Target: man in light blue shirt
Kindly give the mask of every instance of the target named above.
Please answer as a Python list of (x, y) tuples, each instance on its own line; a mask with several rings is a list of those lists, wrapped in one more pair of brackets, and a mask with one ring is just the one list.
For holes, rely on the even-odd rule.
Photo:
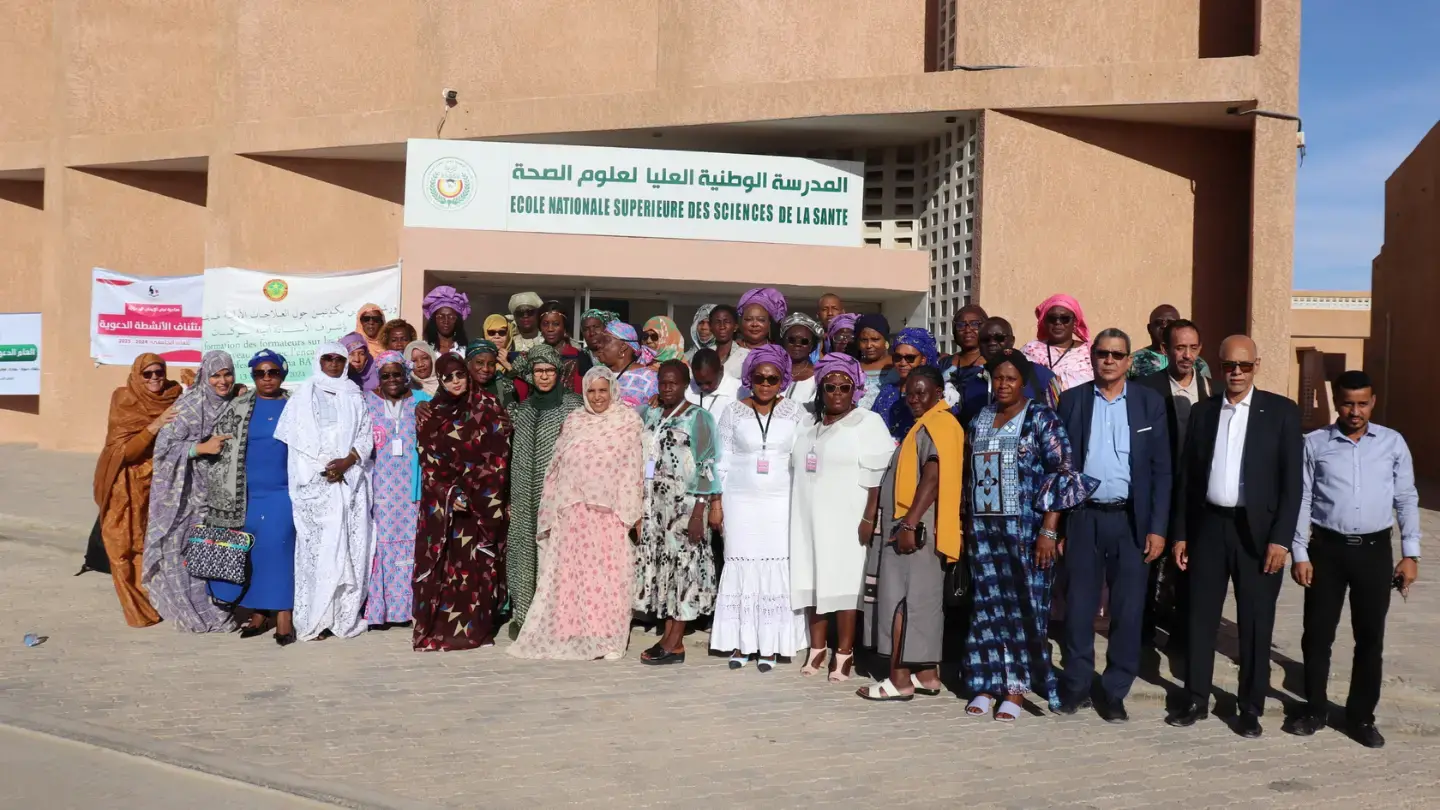
[(1127, 391), (1127, 384), (1123, 377), (1119, 383), (1119, 393), (1110, 399), (1100, 385), (1095, 387), (1088, 448), (1084, 458), (1084, 473), (1100, 481), (1100, 485), (1091, 497), (1091, 502), (1117, 505), (1122, 504), (1130, 498), (1130, 471), (1129, 466), (1130, 444)]
[[(1307, 737), (1325, 726), (1328, 703), (1326, 691), (1333, 643), (1348, 588), (1355, 649), (1346, 713), (1349, 734), (1365, 747), (1382, 748), (1385, 739), (1374, 726), (1374, 710), (1380, 695), (1385, 621), (1393, 586), (1404, 596), (1417, 576), (1420, 551), (1419, 508), (1411, 455), (1400, 433), (1369, 422), (1375, 402), (1371, 380), (1361, 371), (1346, 371), (1332, 383), (1338, 416), (1336, 423), (1310, 433), (1305, 437), (1302, 500), (1292, 551), (1292, 578), (1305, 589), (1303, 646), (1306, 707), (1285, 730)], [(1394, 566), (1391, 536), (1397, 517), (1400, 530), (1402, 561)]]

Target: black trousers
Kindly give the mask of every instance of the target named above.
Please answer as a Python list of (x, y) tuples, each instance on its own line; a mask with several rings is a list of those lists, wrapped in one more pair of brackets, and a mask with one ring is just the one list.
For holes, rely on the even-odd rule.
[(1078, 700), (1089, 696), (1095, 670), (1093, 618), (1099, 607), (1103, 586), (1109, 586), (1110, 631), (1106, 667), (1101, 684), (1106, 700), (1116, 701), (1125, 699), (1139, 671), (1142, 627), (1149, 567), (1144, 561), (1144, 553), (1132, 529), (1128, 511), (1104, 511), (1082, 506), (1071, 512), (1066, 525), (1065, 569), (1068, 580), (1067, 618), (1061, 638), (1066, 664), (1061, 683), (1064, 696)]
[(1390, 604), (1394, 564), (1392, 547), (1388, 541), (1352, 546), (1337, 540), (1312, 535), (1308, 549), (1313, 571), (1312, 585), (1305, 591), (1302, 645), (1306, 696), (1313, 711), (1324, 712), (1328, 704), (1327, 691), (1332, 649), (1348, 588), (1350, 601), (1351, 623), (1355, 644), (1350, 687), (1346, 705), (1347, 720), (1353, 724), (1374, 723), (1374, 711), (1380, 696), (1385, 623)]
[(1197, 530), (1187, 544), (1190, 604), (1186, 686), (1195, 705), (1207, 707), (1212, 686), (1217, 635), (1229, 583), (1233, 582), (1237, 607), (1240, 668), (1237, 696), (1240, 711), (1261, 715), (1269, 687), (1270, 651), (1278, 595), (1283, 579), (1283, 573), (1264, 574), (1264, 560), (1252, 539), (1243, 508), (1229, 515), (1207, 506), (1199, 516)]

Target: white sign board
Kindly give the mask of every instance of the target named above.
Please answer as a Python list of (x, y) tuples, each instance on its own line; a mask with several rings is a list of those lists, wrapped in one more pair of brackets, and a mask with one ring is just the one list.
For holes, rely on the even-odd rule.
[(200, 275), (172, 277), (129, 276), (94, 267), (92, 271), (92, 294), (90, 328), (90, 355), (98, 364), (130, 366), (138, 355), (148, 352), (158, 354), (171, 364), (198, 364), (201, 358), (201, 312), (203, 280)]
[(40, 313), (0, 313), (0, 395), (8, 396), (19, 395), (34, 396), (40, 394), (41, 376), (42, 319)]
[(412, 227), (562, 233), (814, 245), (861, 246), (864, 163), (758, 155), (539, 144), (413, 139), (407, 143), (405, 226)]
[(399, 317), (401, 268), (397, 265), (376, 270), (328, 274), (281, 274), (226, 267), (207, 269), (204, 274), (204, 350), (224, 350), (232, 356), (242, 383), (247, 380), (246, 364), (259, 350), (268, 348), (285, 356), (289, 364), (288, 386), (310, 377), (316, 348), (322, 343), (335, 340), (355, 330), (359, 307), (370, 302), (382, 308), (387, 319)]

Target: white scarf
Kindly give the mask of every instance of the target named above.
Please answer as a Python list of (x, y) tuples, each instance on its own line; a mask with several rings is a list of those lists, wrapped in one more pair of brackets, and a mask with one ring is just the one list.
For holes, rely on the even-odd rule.
[[(328, 353), (345, 357), (349, 354), (340, 343), (332, 342), (317, 347), (311, 377), (297, 387), (276, 425), (275, 437), (322, 469), (329, 461), (347, 456), (359, 438), (355, 434), (365, 405), (360, 388), (346, 376), (330, 377), (320, 368), (320, 358)], [(333, 395), (337, 424), (325, 431), (316, 418), (318, 407), (315, 397)], [(361, 464), (352, 466), (346, 477), (358, 476)]]

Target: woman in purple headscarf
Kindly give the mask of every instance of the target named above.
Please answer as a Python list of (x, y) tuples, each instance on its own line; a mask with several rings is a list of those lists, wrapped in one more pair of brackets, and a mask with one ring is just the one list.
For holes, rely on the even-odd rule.
[(778, 342), (778, 325), (788, 314), (788, 306), (785, 298), (776, 288), (753, 288), (740, 297), (737, 307), (740, 315), (740, 328), (739, 343), (744, 348), (752, 350), (760, 346)]
[(606, 324), (600, 345), (597, 351), (597, 359), (616, 374), (622, 401), (631, 407), (637, 409), (648, 404), (658, 391), (657, 371), (647, 367), (653, 358), (652, 350), (639, 344), (637, 332), (633, 326), (617, 320)]
[(370, 354), (364, 335), (356, 331), (343, 336), (338, 342), (348, 351), (347, 376), (353, 382), (364, 392), (374, 391), (379, 386), (378, 369), (374, 359)]
[(365, 395), (365, 405), (369, 413), (374, 435), (374, 460), (370, 480), (375, 553), (371, 564), (364, 614), (365, 622), (372, 627), (407, 623), (412, 620), (415, 544), (419, 513), (417, 490), (418, 479), (416, 405), (409, 383), (411, 365), (398, 352), (386, 351), (375, 360), (380, 386)]
[(831, 319), (826, 331), (826, 341), (825, 354), (834, 353), (846, 353), (853, 342), (855, 337), (856, 323), (859, 316), (853, 313), (843, 313)]
[(803, 618), (790, 607), (789, 538), (791, 448), (802, 420), (808, 417), (800, 402), (784, 398), (782, 393), (791, 381), (792, 361), (788, 353), (773, 343), (753, 348), (745, 360), (743, 374), (750, 395), (725, 407), (719, 420), (721, 452), (717, 467), (722, 491), (721, 510), (724, 538), (724, 557), (711, 632), (711, 649), (730, 653), (730, 669), (741, 669), (755, 655), (759, 672), (769, 672), (775, 665), (777, 655), (790, 656), (804, 644)]
[(434, 288), (423, 298), (422, 311), (425, 320), (423, 338), (440, 353), (452, 352), (462, 357), (469, 342), (463, 322), (472, 314), (467, 295), (450, 286), (442, 285)]
[(859, 406), (868, 379), (858, 359), (835, 351), (822, 358), (814, 370), (819, 387), (815, 420), (807, 420), (797, 436), (791, 455), (793, 469), (790, 518), (790, 549), (791, 607), (805, 612), (809, 621), (809, 649), (801, 675), (814, 676), (825, 665), (828, 649), (828, 615), (834, 613), (838, 625), (837, 644), (829, 665), (829, 682), (841, 682), (851, 677), (867, 544), (876, 528), (863, 518), (875, 510), (882, 480), (895, 446), (881, 417)]
[(936, 342), (928, 330), (921, 328), (905, 328), (897, 335), (891, 347), (891, 366), (881, 378), (881, 389), (871, 408), (882, 417), (896, 441), (903, 440), (916, 420), (903, 398), (903, 383), (913, 369), (922, 365), (938, 368), (938, 352)]

